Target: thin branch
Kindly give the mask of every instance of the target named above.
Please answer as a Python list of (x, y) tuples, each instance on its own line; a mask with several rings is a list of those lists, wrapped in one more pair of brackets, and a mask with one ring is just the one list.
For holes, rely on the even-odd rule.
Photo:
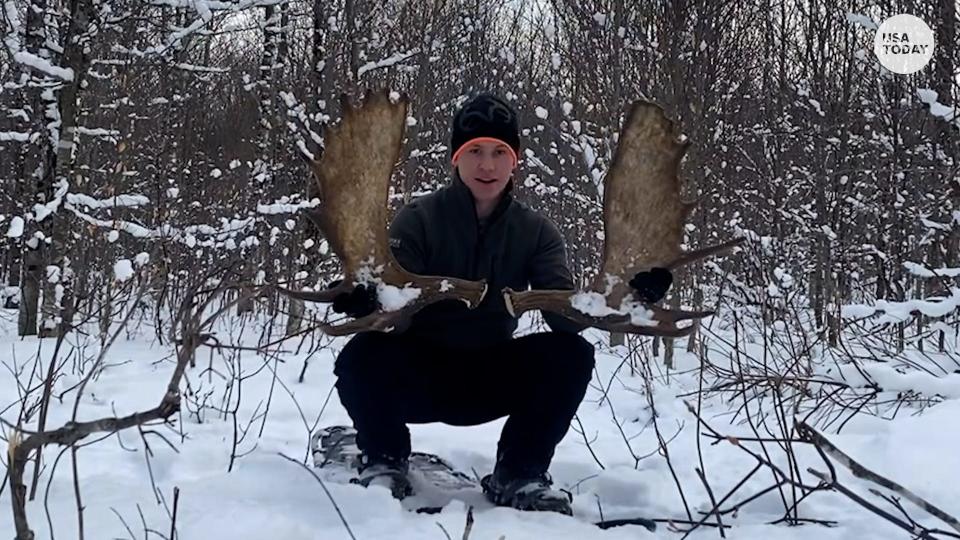
[[(709, 484), (703, 472), (700, 468), (695, 468), (695, 471), (703, 484), (707, 492), (711, 502), (714, 508), (718, 508), (717, 502), (712, 489)], [(726, 538), (720, 513), (717, 511), (716, 516), (720, 538)]]
[(315, 471), (301, 462), (290, 457), (282, 453), (278, 453), (279, 456), (303, 468), (313, 476), (318, 482), (334, 508), (348, 533), (353, 540), (357, 540), (351, 529), (339, 506), (323, 481)]

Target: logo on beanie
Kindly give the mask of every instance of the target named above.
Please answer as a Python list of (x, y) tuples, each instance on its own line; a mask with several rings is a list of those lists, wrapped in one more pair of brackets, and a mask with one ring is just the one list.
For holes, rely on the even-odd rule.
[(464, 111), (458, 119), (458, 128), (468, 132), (473, 131), (482, 126), (500, 123), (507, 124), (513, 122), (514, 116), (511, 110), (497, 100), (490, 100), (482, 104), (478, 103), (469, 109)]

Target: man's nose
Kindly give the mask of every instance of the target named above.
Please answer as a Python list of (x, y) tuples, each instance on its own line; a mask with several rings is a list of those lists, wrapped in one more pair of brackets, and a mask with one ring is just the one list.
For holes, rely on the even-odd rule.
[(494, 159), (490, 156), (482, 156), (479, 161), (479, 165), (482, 170), (492, 170), (495, 168)]

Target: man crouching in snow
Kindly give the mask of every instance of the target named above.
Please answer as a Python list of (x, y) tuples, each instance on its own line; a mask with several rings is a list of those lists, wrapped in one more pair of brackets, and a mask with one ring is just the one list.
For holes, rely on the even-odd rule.
[[(572, 513), (568, 494), (552, 489), (548, 470), (556, 445), (562, 440), (592, 378), (595, 348), (577, 333), (584, 328), (552, 312), (542, 314), (553, 331), (512, 338), (518, 321), (508, 313), (500, 294), (488, 294), (474, 310), (453, 299), (433, 304), (415, 314), (408, 328), (399, 333), (368, 332), (355, 335), (341, 351), (335, 366), (339, 396), (357, 431), (357, 443), (362, 453), (360, 479), (365, 485), (375, 478), (387, 478), (396, 497), (410, 494), (406, 463), (412, 447), (407, 423), (441, 422), (459, 426), (472, 426), (507, 417), (499, 442), (494, 472), (481, 480), (484, 492), (493, 503), (523, 509)], [(466, 103), (454, 116), (452, 130), (452, 177), (448, 185), (405, 206), (399, 211), (390, 228), (391, 249), (397, 261), (410, 273), (487, 281), (491, 291), (537, 289), (574, 289), (574, 283), (566, 262), (564, 240), (554, 224), (511, 197), (520, 146), (517, 114), (506, 102), (492, 95), (481, 95)], [(334, 299), (334, 310), (359, 319), (378, 308), (376, 290), (360, 285)], [(672, 276), (666, 270), (639, 273), (630, 283), (651, 303), (662, 299), (670, 285)]]

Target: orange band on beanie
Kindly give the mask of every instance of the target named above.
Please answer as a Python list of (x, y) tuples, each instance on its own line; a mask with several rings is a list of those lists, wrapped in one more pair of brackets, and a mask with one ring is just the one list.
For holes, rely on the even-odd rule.
[(498, 143), (506, 148), (509, 152), (513, 160), (513, 164), (515, 167), (518, 162), (518, 156), (512, 147), (503, 140), (491, 137), (478, 137), (469, 140), (460, 147), (454, 154), (452, 158), (452, 164), (456, 165), (459, 158), (466, 149), (474, 143), (491, 142)]

